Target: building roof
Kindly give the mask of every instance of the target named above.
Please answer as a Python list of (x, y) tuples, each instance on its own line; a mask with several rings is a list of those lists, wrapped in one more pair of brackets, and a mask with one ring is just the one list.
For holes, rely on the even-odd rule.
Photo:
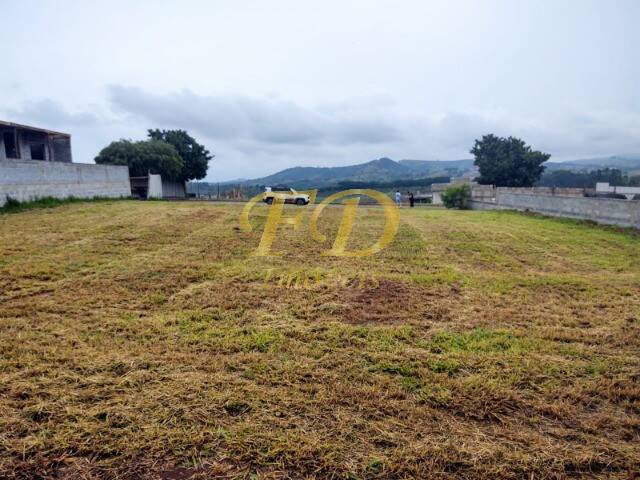
[(6, 121), (0, 120), (0, 126), (16, 128), (35, 131), (48, 134), (49, 135), (56, 135), (60, 136), (71, 137), (71, 135), (66, 133), (59, 132), (41, 128), (24, 125)]

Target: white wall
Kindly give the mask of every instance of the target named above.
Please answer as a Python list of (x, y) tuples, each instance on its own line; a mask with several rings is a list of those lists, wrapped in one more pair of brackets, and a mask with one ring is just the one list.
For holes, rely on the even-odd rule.
[(28, 201), (43, 197), (66, 198), (71, 197), (82, 198), (103, 197), (112, 198), (127, 197), (131, 195), (128, 167), (124, 166), (81, 164), (20, 160), (1, 160), (0, 165), (0, 206), (5, 205), (7, 196), (20, 201)]
[(503, 192), (498, 189), (495, 203), (483, 201), (471, 201), (471, 208), (479, 210), (508, 210), (530, 211), (552, 216), (591, 220), (599, 223), (640, 228), (640, 202), (616, 199), (589, 197), (577, 197), (550, 195)]
[(148, 187), (147, 198), (151, 198), (162, 199), (163, 197), (163, 188), (161, 176), (158, 174), (148, 174)]

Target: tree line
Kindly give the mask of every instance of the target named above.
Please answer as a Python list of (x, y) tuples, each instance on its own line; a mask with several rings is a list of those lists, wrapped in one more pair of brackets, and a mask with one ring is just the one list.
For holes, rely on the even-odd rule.
[(382, 189), (408, 187), (426, 187), (436, 183), (447, 183), (451, 180), (449, 176), (439, 176), (437, 177), (418, 178), (408, 179), (402, 179), (393, 181), (381, 182), (353, 181), (340, 181), (334, 186), (326, 187), (331, 189), (336, 188), (341, 190), (354, 189)]
[(640, 175), (629, 176), (619, 169), (611, 168), (606, 168), (602, 169), (595, 169), (588, 171), (584, 171), (556, 170), (544, 173), (540, 179), (536, 184), (538, 186), (555, 187), (594, 188), (597, 182), (606, 182), (612, 185), (623, 186), (640, 186)]

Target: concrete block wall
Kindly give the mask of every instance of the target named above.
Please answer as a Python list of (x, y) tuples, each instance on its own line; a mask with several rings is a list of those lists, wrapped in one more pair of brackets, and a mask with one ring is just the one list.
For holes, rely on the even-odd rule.
[(529, 194), (536, 194), (568, 196), (583, 197), (586, 190), (582, 188), (551, 187), (499, 187), (495, 190), (499, 192)]
[(586, 192), (594, 192), (594, 189), (575, 188), (553, 187), (495, 187), (491, 185), (472, 185), (472, 198), (487, 202), (490, 198), (495, 198), (498, 192), (505, 193), (531, 194), (564, 196), (583, 197)]
[(479, 201), (475, 200), (471, 202), (471, 208), (477, 210), (507, 210), (530, 211), (547, 215), (595, 221), (599, 223), (630, 227), (640, 228), (640, 202), (606, 198), (580, 197), (508, 192), (498, 189), (495, 202)]
[(494, 201), (496, 194), (496, 189), (491, 185), (474, 185), (471, 190), (472, 198), (473, 199), (484, 201)]
[(20, 201), (28, 201), (43, 197), (66, 198), (70, 197), (83, 198), (101, 197), (112, 198), (127, 197), (131, 195), (128, 167), (122, 166), (83, 164), (22, 160), (0, 160), (0, 206), (5, 205), (7, 196)]

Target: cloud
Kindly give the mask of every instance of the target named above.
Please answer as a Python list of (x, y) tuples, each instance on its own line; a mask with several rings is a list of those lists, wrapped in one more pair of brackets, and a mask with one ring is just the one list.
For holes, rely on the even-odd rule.
[(488, 133), (522, 138), (534, 148), (550, 153), (554, 160), (639, 152), (640, 148), (640, 113), (633, 111), (596, 110), (520, 111), (504, 109), (483, 109), (437, 112), (411, 104), (402, 104), (388, 96), (367, 96), (311, 106), (278, 97), (256, 98), (237, 95), (200, 95), (188, 90), (165, 94), (151, 93), (139, 87), (109, 86), (103, 107), (72, 111), (51, 99), (30, 101), (13, 110), (4, 109), (8, 120), (69, 132), (74, 135), (74, 155), (77, 161), (90, 161), (107, 143), (120, 138), (144, 139), (147, 128), (181, 128), (190, 131), (216, 155), (209, 175), (210, 179), (250, 178), (262, 176), (293, 166), (334, 166), (354, 164), (385, 156), (397, 159), (457, 159), (470, 157), (469, 151), (475, 140)]
[(332, 159), (331, 163), (353, 163), (383, 156), (440, 159), (467, 157), (475, 139), (489, 133), (505, 136), (519, 136), (537, 149), (546, 151), (558, 158), (632, 152), (637, 150), (640, 143), (640, 114), (634, 112), (588, 111), (515, 112), (504, 109), (437, 112), (416, 112), (398, 104), (389, 97), (364, 97), (311, 107), (280, 98), (256, 98), (234, 95), (199, 95), (188, 90), (164, 94), (153, 94), (139, 88), (115, 85), (108, 88), (108, 98), (115, 111), (153, 126), (183, 128), (194, 131), (228, 151), (246, 157), (281, 159), (277, 164), (287, 166), (311, 164)]
[(448, 158), (457, 151), (469, 156), (468, 152), (475, 140), (488, 133), (492, 133), (502, 136), (514, 136), (522, 138), (535, 149), (549, 152), (555, 157), (562, 159), (623, 153), (636, 153), (640, 148), (640, 113), (631, 112), (593, 111), (586, 113), (561, 111), (557, 112), (519, 113), (502, 110), (498, 111), (450, 112), (444, 114), (414, 118), (411, 122), (411, 132), (406, 133), (407, 138), (412, 139), (414, 144), (423, 146), (426, 151), (434, 152), (438, 158)]
[(247, 142), (292, 145), (333, 145), (380, 144), (398, 141), (402, 138), (399, 129), (388, 121), (371, 117), (359, 106), (350, 110), (344, 107), (339, 111), (332, 111), (328, 109), (304, 107), (294, 102), (275, 98), (254, 98), (234, 95), (224, 96), (201, 96), (188, 90), (161, 95), (149, 93), (139, 88), (113, 85), (108, 88), (108, 98), (114, 110), (120, 113), (143, 119), (157, 126), (190, 128), (211, 139), (223, 139), (232, 143)]
[(49, 99), (41, 99), (41, 100), (25, 102), (20, 109), (11, 109), (7, 111), (12, 120), (51, 128), (53, 129), (57, 128), (80, 127), (94, 126), (101, 122), (100, 117), (92, 112), (71, 112), (67, 110), (61, 105), (53, 100)]

